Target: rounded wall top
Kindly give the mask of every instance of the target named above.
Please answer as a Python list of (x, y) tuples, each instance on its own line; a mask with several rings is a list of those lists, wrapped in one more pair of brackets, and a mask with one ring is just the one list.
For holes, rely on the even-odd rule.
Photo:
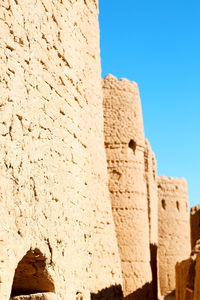
[(185, 178), (173, 177), (169, 177), (161, 175), (159, 175), (157, 181), (158, 179), (158, 186), (159, 184), (166, 185), (173, 185), (177, 184), (180, 188), (182, 186), (187, 189), (187, 182)]
[(188, 221), (189, 215), (189, 211), (187, 185), (185, 178), (177, 178), (161, 176), (158, 176), (157, 183), (158, 190), (159, 206), (158, 204), (159, 210), (159, 215), (162, 216), (166, 216), (174, 218), (187, 219)]
[(136, 82), (132, 81), (129, 80), (125, 78), (121, 78), (118, 80), (119, 79), (115, 76), (111, 74), (108, 74), (104, 77), (103, 82), (103, 87), (110, 86), (111, 84), (116, 85), (120, 90), (120, 88), (124, 90), (124, 89), (131, 90), (138, 89), (138, 86)]
[(143, 124), (142, 111), (138, 87), (136, 83), (123, 78), (119, 80), (114, 76), (109, 73), (103, 80), (102, 86), (104, 99), (103, 98), (104, 114), (104, 124), (105, 140), (106, 144), (119, 144), (123, 144), (128, 146), (131, 141), (134, 145), (144, 147), (145, 140), (144, 139), (144, 131)]

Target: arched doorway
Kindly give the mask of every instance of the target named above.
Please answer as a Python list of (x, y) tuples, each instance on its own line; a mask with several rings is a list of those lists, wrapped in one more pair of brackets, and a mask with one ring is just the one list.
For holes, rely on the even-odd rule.
[(26, 254), (18, 264), (17, 268), (16, 268), (13, 282), (11, 296), (25, 295), (38, 293), (43, 292), (54, 292), (55, 290), (53, 282), (47, 271), (46, 259), (39, 249), (35, 249), (33, 250), (29, 250)]

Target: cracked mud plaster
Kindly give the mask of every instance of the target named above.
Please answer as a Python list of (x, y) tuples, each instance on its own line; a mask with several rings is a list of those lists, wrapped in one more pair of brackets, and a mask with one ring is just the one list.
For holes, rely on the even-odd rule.
[(13, 278), (18, 264), (29, 250), (39, 249), (47, 261), (47, 272), (52, 279), (56, 294), (62, 299), (74, 300), (78, 292), (86, 299), (90, 299), (90, 292), (95, 292), (115, 284), (121, 284), (121, 270), (107, 185), (107, 174), (103, 135), (103, 122), (100, 68), (98, 14), (98, 2), (93, 0), (70, 0), (66, 1), (42, 0), (29, 1), (15, 0), (1, 0), (0, 11), (0, 123), (0, 197), (1, 213), (0, 224), (1, 228), (0, 245), (1, 252), (0, 271), (0, 299), (8, 300), (11, 293)]

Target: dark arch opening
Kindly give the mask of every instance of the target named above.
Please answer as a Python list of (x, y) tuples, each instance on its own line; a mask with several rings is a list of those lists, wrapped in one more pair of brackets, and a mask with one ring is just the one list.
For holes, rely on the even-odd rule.
[(176, 201), (176, 207), (178, 211), (180, 210), (180, 206), (179, 201)]
[(17, 268), (16, 268), (13, 282), (11, 296), (15, 296), (24, 295), (34, 294), (44, 292), (55, 292), (54, 285), (52, 279), (48, 274), (47, 269), (46, 259), (38, 248), (34, 250), (29, 250), (26, 254), (18, 264)]
[(132, 139), (131, 139), (128, 145), (128, 147), (132, 149), (135, 154), (136, 146), (137, 146), (136, 142)]

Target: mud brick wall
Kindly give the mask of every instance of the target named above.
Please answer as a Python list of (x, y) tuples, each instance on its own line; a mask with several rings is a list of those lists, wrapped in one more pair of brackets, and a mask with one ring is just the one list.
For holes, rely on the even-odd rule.
[(157, 181), (157, 165), (155, 155), (151, 148), (149, 141), (146, 138), (145, 143), (145, 149), (144, 153), (145, 169), (146, 182), (147, 194), (148, 214), (149, 222), (149, 238), (150, 252), (151, 270), (152, 268), (153, 283), (154, 299), (156, 299), (160, 294), (159, 282), (158, 261), (158, 204)]
[(199, 205), (192, 207), (190, 213), (190, 217), (191, 235), (191, 246), (192, 250), (194, 248), (197, 241), (198, 240), (200, 239), (200, 205)]
[(176, 263), (188, 258), (190, 254), (190, 229), (189, 218), (188, 201), (187, 184), (185, 179), (159, 176), (157, 181), (158, 187), (158, 251), (159, 271), (161, 294), (166, 295), (172, 292), (175, 288), (175, 267)]
[[(1, 0), (0, 5), (0, 172), (0, 207), (1, 213), (0, 224), (1, 228), (0, 235), (0, 299), (5, 300), (9, 299), (12, 289), (12, 295), (36, 292), (55, 292), (63, 299), (89, 299), (92, 292), (120, 282), (120, 265), (108, 192), (106, 187), (107, 181), (106, 163), (103, 136), (103, 124), (99, 45), (98, 4), (96, 0), (69, 0), (65, 1), (43, 0), (28, 1), (16, 0)], [(33, 282), (31, 287), (27, 282)]]
[(109, 176), (109, 187), (113, 213), (121, 261), (122, 270), (124, 295), (133, 299), (150, 299), (148, 287), (152, 281), (152, 277), (150, 265), (149, 234), (147, 199), (144, 160), (144, 150), (145, 144), (141, 106), (137, 84), (124, 79), (119, 80), (111, 75), (107, 75), (103, 81), (103, 91), (104, 99), (103, 103), (104, 109), (104, 125), (105, 143)]

